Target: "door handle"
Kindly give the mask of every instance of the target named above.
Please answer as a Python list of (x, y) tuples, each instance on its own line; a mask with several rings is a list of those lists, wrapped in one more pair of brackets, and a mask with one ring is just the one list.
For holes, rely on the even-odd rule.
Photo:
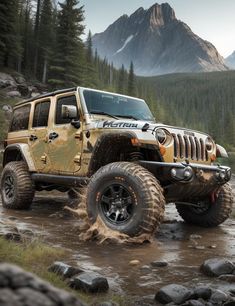
[(57, 138), (58, 138), (59, 134), (55, 132), (51, 132), (49, 135), (49, 140), (53, 140)]
[(30, 135), (30, 136), (29, 140), (32, 141), (34, 141), (38, 139), (39, 138), (35, 135)]

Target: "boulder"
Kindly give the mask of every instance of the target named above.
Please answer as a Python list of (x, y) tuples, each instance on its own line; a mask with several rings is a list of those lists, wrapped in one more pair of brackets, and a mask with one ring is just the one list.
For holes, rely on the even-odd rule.
[(202, 306), (206, 305), (202, 302), (198, 300), (190, 300), (188, 301), (182, 305), (186, 306)]
[(154, 261), (150, 263), (153, 268), (164, 267), (165, 267), (169, 264), (165, 261)]
[(81, 290), (85, 292), (94, 293), (106, 292), (109, 288), (109, 285), (107, 279), (98, 273), (94, 272), (84, 272), (77, 276), (76, 276), (70, 280), (69, 284), (72, 288)]
[(155, 300), (163, 304), (166, 304), (172, 302), (176, 304), (181, 304), (188, 300), (189, 300), (192, 295), (192, 294), (191, 290), (190, 290), (185, 287), (181, 285), (174, 284), (170, 284), (161, 288), (156, 294), (155, 296)]
[(221, 280), (226, 281), (230, 283), (235, 283), (235, 275), (233, 274), (227, 274), (225, 275), (220, 275), (219, 278)]
[(22, 84), (26, 83), (26, 82), (25, 78), (21, 75), (18, 75), (14, 77), (14, 78), (17, 83), (18, 84)]
[(80, 268), (71, 266), (62, 262), (56, 261), (58, 262), (54, 262), (48, 269), (49, 272), (52, 272), (62, 276), (64, 278), (70, 278), (78, 274), (84, 272)]
[(212, 258), (214, 259), (209, 259), (204, 262), (201, 267), (201, 269), (204, 274), (208, 276), (215, 276), (217, 277), (224, 274), (232, 274), (235, 269), (235, 265), (230, 261), (226, 259)]
[(15, 81), (11, 75), (4, 73), (0, 72), (0, 88), (5, 88), (10, 86), (12, 87), (16, 87), (17, 85)]
[(19, 97), (21, 97), (21, 95), (19, 91), (17, 90), (14, 90), (7, 92), (6, 95), (8, 97), (14, 98)]
[(14, 265), (8, 264), (0, 264), (0, 305), (9, 306), (27, 306), (31, 305), (38, 306), (85, 306), (82, 302), (73, 295), (61, 289), (57, 289), (50, 284), (42, 280), (36, 276), (28, 272), (26, 272), (20, 268)]
[(193, 297), (197, 299), (201, 298), (205, 300), (209, 300), (212, 294), (212, 289), (210, 287), (204, 286), (199, 286), (195, 288), (194, 287), (193, 296)]
[(215, 290), (212, 294), (210, 301), (213, 304), (217, 305), (221, 305), (223, 303), (228, 301), (229, 300), (229, 296), (224, 292), (220, 290)]
[(20, 84), (18, 85), (17, 86), (17, 90), (20, 92), (21, 96), (26, 97), (30, 95), (29, 87), (25, 84)]

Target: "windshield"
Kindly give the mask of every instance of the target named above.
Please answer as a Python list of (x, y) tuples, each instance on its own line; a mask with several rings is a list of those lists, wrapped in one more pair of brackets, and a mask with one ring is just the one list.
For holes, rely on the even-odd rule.
[(154, 121), (152, 114), (144, 100), (141, 100), (124, 96), (114, 95), (110, 93), (101, 92), (89, 90), (83, 90), (83, 94), (87, 107), (89, 114), (99, 114), (108, 115), (114, 117), (120, 117), (138, 120), (143, 120)]

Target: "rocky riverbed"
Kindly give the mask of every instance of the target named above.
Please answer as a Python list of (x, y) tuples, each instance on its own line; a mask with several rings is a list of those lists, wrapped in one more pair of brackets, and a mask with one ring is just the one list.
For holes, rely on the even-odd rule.
[[(222, 278), (208, 276), (199, 269), (205, 260), (212, 258), (225, 258), (231, 262), (235, 262), (235, 219), (231, 218), (218, 228), (206, 229), (184, 224), (176, 212), (173, 204), (166, 207), (165, 220), (151, 243), (135, 244), (126, 244), (108, 243), (100, 244), (95, 241), (84, 242), (78, 239), (81, 228), (81, 223), (76, 216), (71, 215), (63, 208), (70, 203), (64, 194), (42, 194), (38, 193), (30, 211), (11, 211), (0, 208), (0, 215), (1, 231), (8, 234), (11, 229), (17, 228), (18, 232), (29, 234), (33, 231), (36, 235), (40, 235), (47, 242), (68, 250), (67, 255), (64, 262), (87, 272), (95, 272), (108, 279), (109, 287), (109, 293), (126, 296), (128, 301), (127, 305), (161, 305), (159, 301), (155, 300), (156, 293), (163, 287), (172, 284), (180, 285), (191, 290), (196, 287), (205, 286), (226, 292), (235, 288), (235, 283)], [(235, 191), (235, 179), (232, 183)]]

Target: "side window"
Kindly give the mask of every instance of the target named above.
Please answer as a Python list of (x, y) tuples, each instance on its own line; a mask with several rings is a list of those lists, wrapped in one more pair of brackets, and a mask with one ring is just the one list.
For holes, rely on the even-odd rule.
[(50, 101), (44, 101), (36, 104), (34, 112), (33, 123), (32, 127), (45, 127), (48, 125), (48, 121), (50, 106)]
[(29, 120), (31, 105), (29, 104), (18, 108), (14, 110), (10, 128), (9, 131), (11, 132), (23, 130), (27, 130), (28, 128)]
[(75, 95), (70, 96), (64, 97), (58, 99), (57, 101), (56, 108), (56, 114), (55, 123), (58, 124), (64, 124), (72, 122), (70, 121), (72, 120), (65, 118), (67, 119), (62, 118), (62, 105), (73, 105), (77, 107), (77, 100)]

